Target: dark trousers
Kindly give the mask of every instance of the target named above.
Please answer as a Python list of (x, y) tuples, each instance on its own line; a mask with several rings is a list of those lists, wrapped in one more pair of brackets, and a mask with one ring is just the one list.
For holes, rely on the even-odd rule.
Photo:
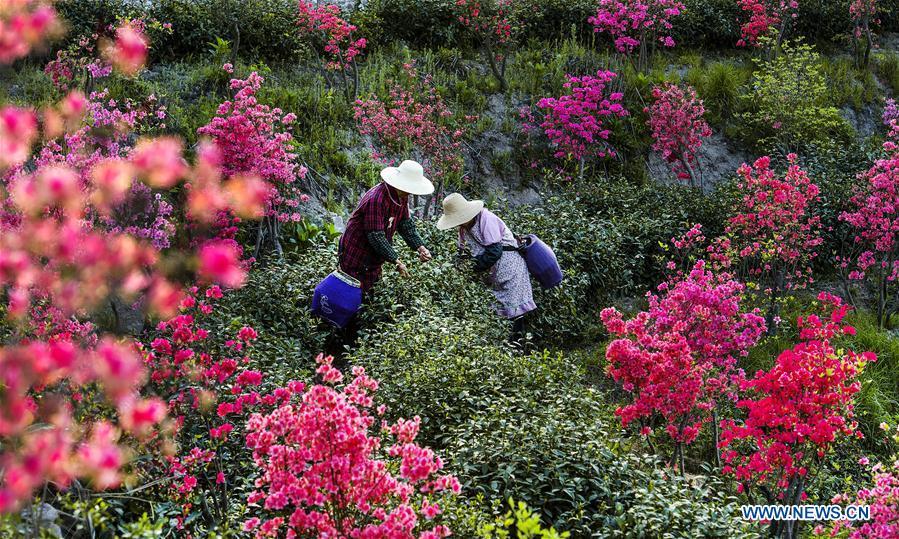
[(526, 315), (522, 315), (512, 321), (512, 331), (508, 342), (513, 345), (522, 346), (525, 344), (527, 331), (526, 330)]
[(343, 363), (343, 359), (347, 352), (356, 346), (361, 326), (360, 316), (362, 311), (371, 301), (373, 295), (373, 291), (369, 290), (363, 293), (362, 307), (344, 328), (335, 328), (326, 341), (324, 353), (333, 357), (337, 366)]

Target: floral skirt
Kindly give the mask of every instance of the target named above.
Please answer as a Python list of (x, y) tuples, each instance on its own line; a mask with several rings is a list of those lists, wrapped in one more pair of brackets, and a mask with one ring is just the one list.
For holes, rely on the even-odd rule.
[(529, 273), (524, 259), (519, 253), (511, 251), (505, 251), (500, 259), (491, 270), (490, 279), (493, 293), (497, 301), (495, 308), (498, 315), (507, 319), (517, 318), (537, 308), (533, 298), (533, 292)]

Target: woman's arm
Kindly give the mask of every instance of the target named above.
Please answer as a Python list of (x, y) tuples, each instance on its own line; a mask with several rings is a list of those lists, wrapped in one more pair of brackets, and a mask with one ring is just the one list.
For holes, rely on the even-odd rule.
[(400, 221), (397, 231), (411, 250), (416, 250), (425, 244), (418, 232), (414, 222), (411, 218), (407, 217)]
[(398, 253), (387, 239), (385, 231), (380, 230), (366, 232), (366, 237), (370, 246), (381, 258), (389, 262), (394, 263), (398, 260)]
[(502, 243), (495, 243), (485, 247), (484, 252), (474, 258), (474, 269), (477, 271), (487, 271), (493, 267), (500, 259), (503, 253), (503, 247)]

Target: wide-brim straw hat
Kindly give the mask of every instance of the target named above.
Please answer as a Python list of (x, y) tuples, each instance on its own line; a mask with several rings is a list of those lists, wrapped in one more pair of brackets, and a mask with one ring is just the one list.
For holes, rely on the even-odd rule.
[(452, 193), (445, 198), (443, 202), (443, 209), (444, 213), (439, 219), (436, 225), (439, 230), (447, 230), (459, 226), (468, 222), (477, 216), (483, 209), (486, 206), (482, 200), (476, 200), (468, 201), (460, 193)]
[(418, 162), (407, 160), (401, 163), (399, 167), (387, 167), (381, 171), (381, 177), (387, 184), (403, 192), (415, 195), (428, 195), (434, 192), (434, 186), (430, 180), (424, 176), (424, 172), (423, 168)]

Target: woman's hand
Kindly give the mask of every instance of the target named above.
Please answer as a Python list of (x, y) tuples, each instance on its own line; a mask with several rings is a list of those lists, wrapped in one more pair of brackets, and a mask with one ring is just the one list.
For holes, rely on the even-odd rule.
[(406, 266), (401, 260), (397, 260), (395, 264), (398, 272), (402, 277), (409, 277), (409, 274), (410, 275)]
[(428, 249), (424, 246), (420, 246), (417, 251), (421, 262), (424, 263), (428, 262), (432, 260), (432, 256)]

